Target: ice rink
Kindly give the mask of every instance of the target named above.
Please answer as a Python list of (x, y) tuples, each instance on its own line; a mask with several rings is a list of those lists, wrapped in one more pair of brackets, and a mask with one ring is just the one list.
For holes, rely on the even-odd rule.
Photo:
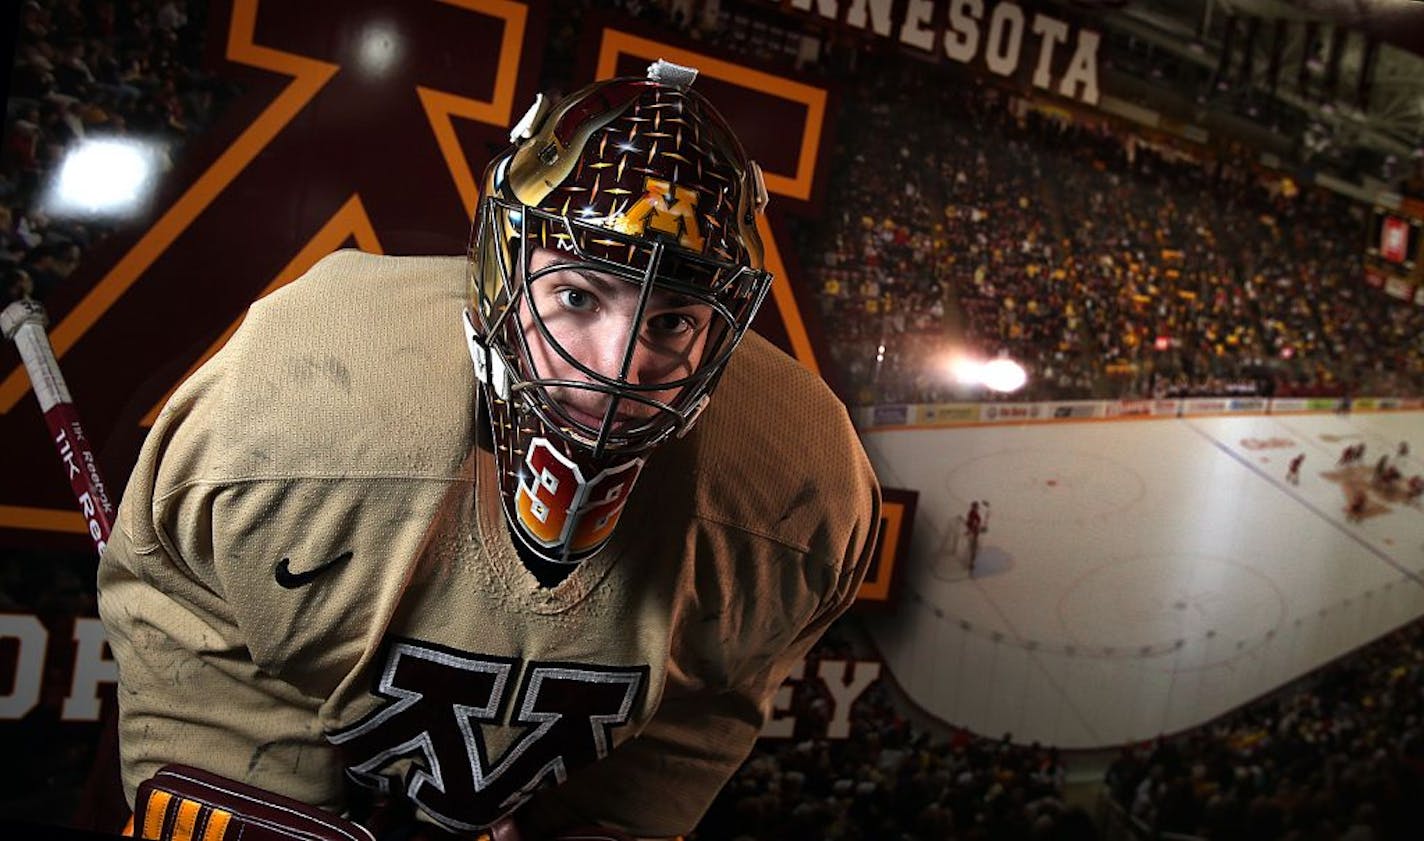
[[(1376, 461), (1389, 453), (1405, 477), (1424, 473), (1424, 415), (1421, 411), (1376, 413), (1228, 416), (866, 431), (863, 438), (883, 484), (920, 492), (909, 562), (902, 571), (897, 610), (868, 623), (888, 667), (910, 699), (934, 717), (979, 733), (1074, 748), (1102, 747), (1190, 728), (1265, 693), (1424, 614), (1424, 508), (1370, 482)], [(973, 499), (990, 501), (990, 518), (971, 577), (959, 520)], [(1369, 489), (1369, 506), (1359, 523), (1346, 517), (1346, 495), (1355, 487)], [(1364, 461), (1348, 467), (1336, 465), (1344, 447), (1365, 443)], [(1304, 452), (1298, 485), (1285, 480), (1289, 459)], [(1417, 451), (1395, 458), (1401, 440)]]

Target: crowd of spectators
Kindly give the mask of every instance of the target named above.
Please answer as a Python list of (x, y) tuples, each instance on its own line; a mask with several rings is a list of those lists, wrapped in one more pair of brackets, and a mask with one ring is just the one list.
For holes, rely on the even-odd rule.
[[(1245, 149), (1194, 150), (1054, 109), (1040, 109), (966, 73), (942, 67), (935, 72), (867, 55), (858, 74), (845, 78), (827, 203), (836, 210), (799, 240), (846, 396), (852, 403), (925, 402), (988, 395), (955, 385), (946, 372), (951, 354), (1013, 358), (1028, 368), (1030, 385), (1016, 399), (1257, 394), (1418, 394), (1424, 391), (1424, 309), (1366, 286), (1361, 265), (1367, 207), (1326, 190), (1306, 187), (1254, 165)], [(905, 120), (905, 102), (936, 120)]]
[(1252, 704), (1205, 727), (1148, 745), (1125, 748), (1107, 771), (1106, 783), (1113, 799), (1150, 831), (1188, 834), (1215, 841), (1278, 838), (1377, 841), (1424, 838), (1424, 650), (1424, 623), (1417, 622), (1323, 670), (1307, 687)]
[[(960, 729), (943, 739), (915, 727), (900, 711), (882, 681), (871, 686), (852, 708), (849, 739), (826, 739), (831, 699), (815, 681), (802, 681), (794, 697), (792, 712), (797, 722), (797, 735), (785, 740), (763, 740), (716, 799), (692, 836), (693, 841), (846, 841), (880, 839), (899, 841), (940, 841), (944, 839), (1045, 839), (1084, 840), (1098, 837), (1094, 822), (1084, 810), (1064, 803), (1066, 768), (1056, 748), (1015, 745), (1008, 733), (998, 740), (978, 737)], [(812, 659), (853, 657), (851, 647), (832, 630), (818, 645)], [(805, 673), (817, 673), (812, 661)]]
[(112, 231), (117, 222), (58, 215), (47, 210), (49, 190), (67, 154), (85, 139), (142, 139), (163, 161), (170, 161), (185, 141), (208, 125), (231, 90), (200, 70), (207, 3), (184, 0), (24, 0), (17, 14), (17, 30), (5, 116), (4, 145), (0, 152), (0, 304), (25, 295), (43, 300), (72, 274), (92, 245)]
[[(1101, 811), (1096, 820), (1065, 797), (1066, 761), (1053, 746), (1014, 744), (1010, 733), (994, 740), (957, 728), (937, 737), (913, 725), (881, 681), (856, 700), (847, 739), (825, 739), (830, 697), (813, 682), (802, 682), (795, 696), (796, 737), (762, 741), (713, 804), (692, 839), (762, 839), (1071, 839), (1105, 837), (1110, 827), (1135, 837), (1156, 838), (1168, 833), (1211, 841), (1255, 841), (1259, 839), (1386, 841), (1424, 838), (1424, 629), (1424, 622), (1415, 622), (1277, 693), (1185, 733), (1124, 747), (1106, 769), (1101, 791), (1118, 806), (1117, 816)], [(855, 657), (836, 627), (812, 653), (812, 659)]]

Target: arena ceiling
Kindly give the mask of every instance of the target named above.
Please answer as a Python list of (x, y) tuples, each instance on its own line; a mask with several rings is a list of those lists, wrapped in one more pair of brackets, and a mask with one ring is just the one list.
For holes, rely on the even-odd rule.
[[(1339, 148), (1354, 146), (1374, 150), (1395, 172), (1371, 173), (1385, 177), (1406, 175), (1424, 159), (1424, 2), (1412, 0), (1071, 0), (1061, 5), (1100, 12), (1105, 28), (1122, 30), (1182, 59), (1214, 71), (1221, 59), (1228, 19), (1261, 20), (1251, 83), (1264, 91), (1270, 86), (1266, 71), (1276, 21), (1283, 21), (1279, 77), (1273, 96), (1308, 115), (1317, 136), (1311, 141)], [(1347, 32), (1339, 62), (1340, 91), (1328, 98), (1300, 90), (1294, 83), (1303, 55), (1316, 81), (1324, 75), (1335, 30)], [(1363, 65), (1374, 60), (1367, 108), (1360, 109), (1352, 95)], [(1368, 46), (1372, 41), (1379, 45), (1372, 58)], [(1243, 43), (1238, 31), (1235, 50)]]

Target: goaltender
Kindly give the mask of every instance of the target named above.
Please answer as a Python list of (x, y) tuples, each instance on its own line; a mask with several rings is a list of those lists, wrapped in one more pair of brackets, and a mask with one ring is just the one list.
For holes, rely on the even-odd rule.
[(852, 598), (868, 564), (878, 520), (878, 487), (844, 409), (820, 381), (747, 328), (771, 284), (756, 223), (767, 198), (760, 171), (707, 100), (691, 88), (696, 72), (659, 61), (645, 78), (602, 80), (549, 107), (541, 98), (513, 131), (514, 145), (488, 166), (467, 258), (392, 258), (345, 251), (326, 257), (299, 280), (254, 304), (238, 332), (171, 398), (144, 444), (99, 571), (100, 609), (119, 668), (120, 741), (125, 785), (141, 834), (169, 838), (229, 821), (280, 829), (283, 813), (345, 829), (333, 837), (362, 837), (365, 825), (388, 837), (557, 837), (593, 825), (596, 837), (666, 837), (688, 832), (752, 747), (778, 685)]

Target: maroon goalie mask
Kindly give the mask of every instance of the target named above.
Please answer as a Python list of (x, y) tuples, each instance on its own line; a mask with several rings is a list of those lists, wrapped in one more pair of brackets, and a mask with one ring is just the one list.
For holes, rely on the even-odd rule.
[(536, 556), (557, 563), (577, 563), (607, 544), (650, 449), (692, 427), (770, 286), (756, 221), (767, 199), (759, 168), (749, 160), (723, 118), (691, 86), (696, 71), (659, 61), (646, 79), (621, 78), (594, 83), (547, 109), (540, 99), (513, 132), (514, 146), (493, 160), (486, 172), (469, 251), (471, 305), (465, 328), (493, 435), (502, 509), (515, 537)]

